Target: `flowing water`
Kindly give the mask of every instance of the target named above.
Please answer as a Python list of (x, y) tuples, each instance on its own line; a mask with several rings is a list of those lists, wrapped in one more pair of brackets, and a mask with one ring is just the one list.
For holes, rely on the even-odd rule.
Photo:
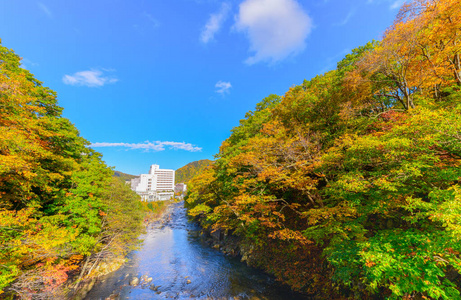
[[(85, 299), (107, 299), (110, 295), (112, 299), (255, 299), (308, 299), (301, 295), (291, 292), (289, 288), (282, 286), (271, 277), (258, 270), (248, 267), (237, 258), (229, 257), (212, 248), (203, 242), (199, 235), (199, 228), (187, 221), (186, 213), (182, 202), (172, 205), (165, 216), (165, 220), (151, 225), (146, 234), (142, 237), (144, 241), (141, 249), (132, 253), (129, 257), (129, 262), (117, 271), (106, 276), (97, 282)], [(139, 278), (145, 275), (141, 283), (150, 276), (153, 281), (134, 287), (129, 285), (130, 280), (135, 276)]]

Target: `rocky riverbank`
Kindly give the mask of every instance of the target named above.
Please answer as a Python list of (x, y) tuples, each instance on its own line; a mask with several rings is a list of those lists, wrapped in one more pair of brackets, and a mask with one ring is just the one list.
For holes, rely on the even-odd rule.
[[(94, 286), (99, 281), (104, 281), (106, 276), (118, 270), (123, 266), (124, 266), (128, 259), (127, 257), (117, 257), (108, 262), (101, 262), (94, 268), (93, 276), (82, 281), (78, 286), (77, 291), (71, 292), (71, 296), (69, 298), (73, 300), (84, 300)], [(157, 227), (165, 226), (163, 225), (170, 220), (170, 206), (172, 202), (165, 202), (154, 211), (147, 212), (145, 217), (144, 224), (146, 227), (145, 235), (150, 229)], [(128, 285), (135, 286), (139, 284), (144, 285), (153, 280), (145, 275), (134, 277), (129, 274), (126, 274), (126, 280)], [(107, 299), (118, 299), (119, 294), (115, 289)], [(69, 289), (72, 290), (76, 283), (69, 284)], [(154, 284), (151, 288), (156, 288)], [(137, 278), (137, 283), (135, 278)]]
[(187, 220), (186, 211), (182, 203), (174, 203), (166, 211), (162, 220), (149, 224), (146, 234), (142, 236), (144, 240), (142, 247), (128, 256), (128, 262), (118, 270), (100, 278), (95, 282), (91, 291), (86, 295), (85, 299), (182, 299), (265, 299), (270, 300), (293, 299), (305, 299), (304, 296), (291, 292), (287, 287), (283, 287), (271, 277), (257, 269), (251, 268), (237, 258), (231, 256), (246, 252), (239, 249), (230, 247), (232, 237), (216, 232), (212, 233), (216, 241), (220, 242), (221, 250), (228, 254), (224, 255), (203, 242), (212, 237), (200, 232), (200, 228)]
[(239, 257), (242, 262), (246, 262), (249, 266), (253, 265), (252, 263), (254, 258), (253, 253), (254, 247), (246, 244), (242, 242), (241, 238), (226, 232), (222, 230), (208, 230), (202, 229), (201, 234), (202, 240), (208, 244), (211, 247), (218, 250), (224, 254), (230, 256), (235, 257)]

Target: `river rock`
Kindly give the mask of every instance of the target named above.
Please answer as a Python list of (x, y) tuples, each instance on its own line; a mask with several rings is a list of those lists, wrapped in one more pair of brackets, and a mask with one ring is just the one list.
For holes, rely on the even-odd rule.
[(191, 280), (187, 280), (186, 283), (189, 284), (191, 283)]
[(139, 278), (137, 277), (133, 277), (130, 281), (130, 285), (133, 286), (137, 286), (139, 283)]
[(118, 299), (120, 294), (118, 293), (112, 293), (109, 297), (104, 300), (113, 300)]
[(154, 279), (151, 277), (147, 277), (145, 280), (146, 283), (148, 283), (152, 281)]

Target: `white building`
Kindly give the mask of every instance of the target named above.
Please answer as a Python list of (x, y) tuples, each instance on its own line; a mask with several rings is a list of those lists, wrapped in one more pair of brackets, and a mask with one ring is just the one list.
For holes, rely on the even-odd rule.
[(150, 166), (149, 174), (141, 174), (140, 177), (131, 180), (131, 189), (141, 196), (142, 201), (151, 201), (168, 200), (174, 196), (175, 171), (167, 169), (160, 169), (158, 165), (155, 164)]

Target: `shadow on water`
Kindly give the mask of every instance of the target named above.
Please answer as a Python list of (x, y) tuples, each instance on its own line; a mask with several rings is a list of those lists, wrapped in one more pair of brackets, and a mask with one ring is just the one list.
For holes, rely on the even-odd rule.
[[(165, 216), (166, 220), (151, 225), (146, 234), (142, 237), (144, 241), (141, 249), (130, 254), (128, 263), (117, 271), (102, 278), (95, 285), (85, 299), (106, 299), (112, 294), (112, 299), (262, 299), (308, 299), (304, 296), (293, 292), (289, 288), (282, 286), (272, 278), (258, 270), (248, 267), (237, 258), (228, 257), (204, 244), (199, 237), (199, 228), (187, 221), (186, 213), (182, 202), (172, 205)], [(145, 282), (147, 278), (151, 277), (153, 281), (134, 287), (129, 285), (130, 278), (139, 277), (145, 275), (141, 283)]]

